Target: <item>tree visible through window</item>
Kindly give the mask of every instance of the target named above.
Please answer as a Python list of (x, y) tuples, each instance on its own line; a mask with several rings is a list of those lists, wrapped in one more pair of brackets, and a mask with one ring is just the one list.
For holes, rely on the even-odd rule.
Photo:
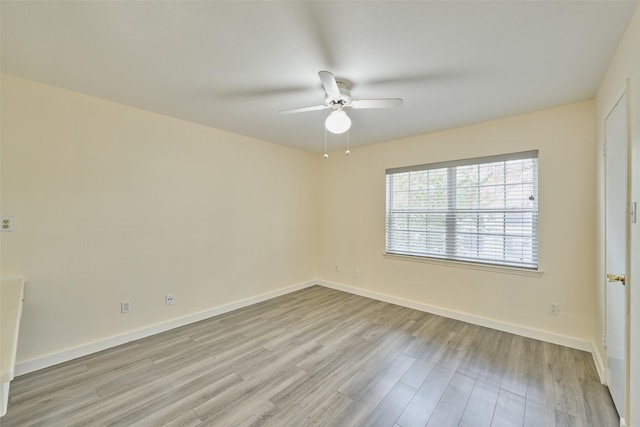
[(386, 222), (387, 242), (386, 249), (389, 253), (476, 262), (538, 269), (537, 247), (538, 197), (537, 151), (519, 153), (414, 166), (387, 170), (387, 218)]

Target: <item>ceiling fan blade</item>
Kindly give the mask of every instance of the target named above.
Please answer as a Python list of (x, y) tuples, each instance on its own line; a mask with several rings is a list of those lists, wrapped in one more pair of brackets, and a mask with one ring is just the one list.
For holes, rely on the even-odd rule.
[(384, 108), (397, 107), (403, 105), (403, 100), (400, 98), (388, 98), (384, 99), (374, 99), (352, 100), (349, 106), (355, 109), (363, 109)]
[(332, 98), (337, 98), (341, 96), (340, 91), (335, 78), (331, 72), (327, 71), (320, 71), (318, 74), (322, 82), (324, 88), (327, 95)]
[(327, 105), (316, 105), (318, 106), (305, 107), (293, 109), (279, 111), (280, 114), (291, 114), (304, 112), (320, 110), (321, 110), (329, 108), (331, 107)]

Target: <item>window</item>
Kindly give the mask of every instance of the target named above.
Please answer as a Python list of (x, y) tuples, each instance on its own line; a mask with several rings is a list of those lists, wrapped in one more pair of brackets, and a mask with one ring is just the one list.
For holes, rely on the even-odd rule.
[(386, 170), (386, 249), (387, 253), (537, 269), (538, 178), (537, 169), (538, 150), (532, 151), (391, 169)]

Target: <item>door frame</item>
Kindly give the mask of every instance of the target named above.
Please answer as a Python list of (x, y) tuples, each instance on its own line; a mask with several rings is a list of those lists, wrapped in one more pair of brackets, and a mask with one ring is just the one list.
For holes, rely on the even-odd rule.
[[(626, 208), (625, 259), (625, 280), (626, 284), (624, 288), (625, 296), (625, 335), (624, 339), (625, 373), (624, 398), (625, 404), (625, 414), (620, 414), (620, 427), (626, 427), (625, 420), (628, 416), (630, 409), (630, 384), (629, 380), (630, 368), (630, 356), (629, 352), (630, 338), (630, 290), (632, 279), (630, 272), (631, 254), (631, 183), (632, 152), (631, 141), (631, 128), (629, 84), (629, 79), (627, 78), (608, 109), (603, 121), (603, 136), (605, 147), (608, 143), (606, 136), (606, 121), (625, 95), (626, 111), (626, 116), (625, 120), (626, 128)], [(599, 278), (600, 281), (604, 280), (604, 328), (604, 334), (608, 333), (607, 316), (608, 305), (606, 285), (608, 287), (606, 276), (607, 263), (606, 258), (607, 244), (606, 189), (607, 165), (606, 158), (603, 157), (603, 232), (603, 264), (604, 278)], [(605, 384), (608, 385), (609, 373), (607, 348), (604, 348)]]

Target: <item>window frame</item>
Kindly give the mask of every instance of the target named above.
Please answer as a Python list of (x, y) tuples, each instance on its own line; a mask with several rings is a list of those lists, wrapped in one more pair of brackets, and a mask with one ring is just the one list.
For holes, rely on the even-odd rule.
[[(539, 150), (531, 150), (519, 152), (408, 166), (386, 169), (385, 174), (385, 256), (392, 258), (414, 258), (418, 260), (435, 261), (449, 265), (461, 263), (488, 267), (480, 269), (495, 269), (511, 271), (518, 270), (534, 273), (540, 272), (539, 247)], [(520, 213), (525, 217), (526, 213), (530, 213), (530, 226), (525, 229), (530, 230), (530, 239), (531, 257), (518, 262), (511, 260), (505, 255), (498, 259), (475, 258), (468, 255), (460, 255), (456, 243), (460, 236), (468, 234), (479, 238), (482, 234), (479, 229), (474, 233), (460, 232), (455, 229), (460, 223), (461, 210), (456, 205), (458, 188), (463, 188), (454, 177), (459, 166), (478, 166), (483, 164), (503, 162), (506, 168), (508, 160), (534, 160), (532, 172), (533, 176), (530, 183), (533, 187), (535, 202), (532, 208), (516, 210), (505, 205), (503, 209), (495, 209), (502, 213), (503, 233), (494, 235), (506, 239), (510, 237), (506, 231), (508, 213)], [(443, 169), (447, 175), (447, 183), (439, 188), (446, 188), (445, 238), (445, 254), (441, 255), (429, 250), (425, 235), (425, 250), (416, 252), (407, 246), (404, 251), (397, 248), (391, 249), (394, 231), (390, 224), (392, 211), (403, 211), (399, 209), (393, 209), (390, 205), (393, 201), (393, 180), (389, 181), (389, 176), (402, 173)], [(478, 206), (474, 209), (469, 209), (468, 213), (480, 216), (489, 212)], [(505, 195), (507, 187), (515, 183), (507, 181), (506, 173), (503, 185)], [(425, 208), (419, 211), (425, 215), (434, 214), (433, 209)], [(515, 184), (523, 185), (524, 181), (521, 177)], [(476, 185), (479, 191), (483, 186), (479, 181)], [(506, 241), (501, 245), (503, 252), (507, 246)], [(410, 209), (405, 209), (404, 214), (408, 216)], [(424, 193), (429, 194), (425, 188)]]

